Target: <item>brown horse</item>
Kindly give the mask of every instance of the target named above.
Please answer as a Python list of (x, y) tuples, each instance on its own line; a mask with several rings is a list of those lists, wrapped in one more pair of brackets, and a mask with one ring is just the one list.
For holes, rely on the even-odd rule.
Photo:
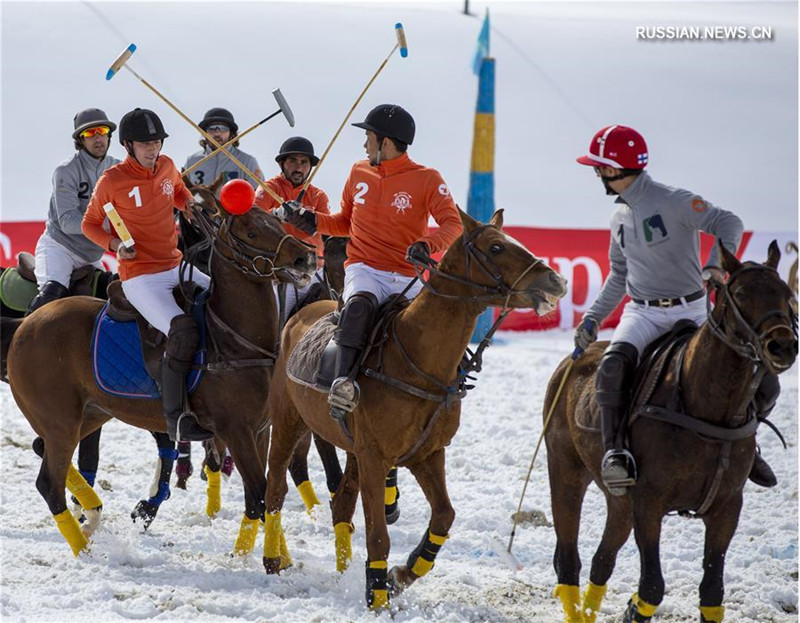
[[(286, 553), (279, 516), (287, 489), (285, 473), (296, 444), (308, 429), (348, 452), (344, 478), (332, 504), (338, 570), (345, 570), (350, 558), (351, 521), (360, 487), (367, 529), (367, 603), (375, 610), (389, 605), (388, 581), (392, 592), (397, 593), (429, 571), (455, 517), (447, 492), (445, 478), (445, 447), (459, 428), (460, 404), (458, 367), (480, 314), (489, 306), (509, 308), (534, 308), (539, 314), (554, 309), (556, 300), (566, 292), (565, 280), (502, 231), (502, 211), (498, 211), (485, 226), (462, 212), (463, 236), (451, 245), (421, 293), (388, 324), (389, 337), (366, 358), (358, 379), (362, 394), (357, 408), (347, 416), (348, 436), (331, 416), (325, 395), (287, 378), (285, 363), (300, 339), (316, 321), (336, 308), (332, 303), (320, 302), (302, 310), (285, 326), (269, 402), (272, 436), (268, 463), (267, 514), (265, 526), (264, 563), (267, 573), (277, 573), (282, 566), (281, 555)], [(387, 575), (389, 539), (384, 511), (384, 485), (388, 470), (395, 465), (408, 467), (424, 492), (433, 514), (420, 546), (412, 553), (406, 566), (396, 567)]]
[[(202, 426), (214, 432), (229, 447), (243, 478), (246, 508), (237, 546), (254, 539), (264, 508), (266, 450), (256, 439), (267, 429), (266, 403), (278, 339), (277, 311), (271, 283), (274, 278), (308, 284), (317, 264), (309, 247), (284, 232), (278, 219), (257, 209), (240, 216), (225, 215), (213, 241), (212, 286), (206, 312), (210, 342), (208, 367), (190, 402)], [(65, 481), (85, 509), (100, 507), (100, 501), (71, 464), (72, 453), (79, 441), (113, 417), (146, 430), (165, 431), (166, 427), (160, 400), (135, 400), (103, 394), (93, 379), (90, 345), (93, 322), (104, 303), (84, 296), (58, 300), (36, 311), (17, 326), (2, 328), (15, 331), (7, 356), (8, 377), (16, 403), (43, 442), (43, 459), (36, 485), (75, 555), (88, 546), (88, 540), (66, 507), (64, 489)]]
[[(606, 343), (596, 343), (574, 363), (564, 395), (556, 406), (546, 434), (553, 520), (557, 538), (554, 564), (558, 580), (556, 592), (562, 603), (567, 623), (594, 622), (619, 552), (633, 528), (640, 555), (641, 567), (639, 585), (624, 616), (624, 622), (649, 621), (664, 595), (664, 582), (660, 568), (659, 547), (662, 518), (671, 511), (702, 517), (705, 525), (704, 575), (699, 589), (701, 621), (719, 623), (723, 615), (723, 569), (726, 552), (738, 524), (744, 486), (754, 461), (756, 420), (750, 404), (764, 373), (779, 374), (793, 366), (797, 353), (796, 319), (789, 304), (793, 295), (776, 270), (781, 255), (776, 242), (771, 243), (766, 263), (740, 262), (719, 244), (722, 266), (730, 275), (727, 284), (717, 284), (716, 301), (706, 321), (683, 346), (660, 353), (632, 403), (629, 443), (639, 469), (638, 482), (624, 497), (613, 496), (603, 487), (599, 472), (603, 449), (597, 425), (598, 409), (595, 399), (595, 374)], [(605, 530), (592, 562), (589, 585), (581, 601), (579, 590), (580, 561), (577, 544), (582, 503), (587, 487), (593, 481), (605, 492), (607, 511)], [(547, 414), (570, 360), (565, 358), (551, 378), (543, 410)]]

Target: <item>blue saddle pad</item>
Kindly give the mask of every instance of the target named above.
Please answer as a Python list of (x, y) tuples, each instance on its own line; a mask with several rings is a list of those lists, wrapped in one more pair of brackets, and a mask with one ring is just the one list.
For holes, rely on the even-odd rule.
[[(155, 381), (146, 371), (141, 346), (140, 334), (136, 321), (119, 322), (113, 319), (107, 314), (108, 304), (106, 304), (96, 318), (91, 344), (93, 371), (97, 385), (104, 391), (112, 395), (129, 398), (159, 399), (161, 395)], [(192, 370), (187, 377), (187, 391), (191, 392), (199, 385), (203, 370)], [(205, 361), (204, 351), (200, 350), (195, 354), (194, 365), (202, 365)]]

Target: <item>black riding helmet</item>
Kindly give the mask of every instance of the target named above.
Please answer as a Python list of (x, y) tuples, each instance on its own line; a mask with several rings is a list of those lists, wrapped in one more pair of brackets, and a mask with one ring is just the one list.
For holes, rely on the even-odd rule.
[(203, 119), (198, 125), (206, 132), (210, 126), (216, 123), (221, 123), (229, 127), (232, 134), (237, 136), (238, 132), (238, 127), (231, 112), (226, 109), (219, 107), (215, 107), (206, 112)]
[(415, 123), (413, 117), (404, 109), (398, 105), (384, 104), (371, 109), (363, 122), (350, 124), (356, 127), (372, 131), (380, 137), (392, 138), (408, 145), (412, 144), (415, 134)]
[(308, 156), (312, 167), (317, 165), (319, 159), (314, 153), (314, 147), (310, 140), (304, 137), (297, 136), (286, 139), (281, 146), (279, 153), (275, 158), (276, 162), (282, 165), (283, 161), (291, 154), (299, 154)]
[(136, 108), (123, 116), (119, 125), (119, 137), (120, 143), (124, 146), (126, 141), (147, 142), (157, 140), (163, 140), (169, 136), (166, 132), (160, 119), (157, 114), (148, 109)]

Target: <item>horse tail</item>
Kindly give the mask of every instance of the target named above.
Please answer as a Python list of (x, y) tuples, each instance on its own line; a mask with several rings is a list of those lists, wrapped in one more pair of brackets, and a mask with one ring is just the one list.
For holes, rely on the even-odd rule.
[(14, 334), (21, 324), (23, 320), (22, 318), (12, 318), (2, 317), (0, 320), (0, 380), (7, 383), (7, 357)]

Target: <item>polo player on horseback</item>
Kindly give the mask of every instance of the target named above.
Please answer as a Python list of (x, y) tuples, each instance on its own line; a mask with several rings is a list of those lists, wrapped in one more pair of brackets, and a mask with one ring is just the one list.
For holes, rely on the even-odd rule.
[[(331, 416), (340, 421), (357, 406), (359, 395), (358, 383), (354, 379), (354, 368), (367, 342), (378, 307), (393, 294), (404, 293), (410, 300), (422, 290), (422, 283), (415, 281), (415, 271), (408, 258), (423, 262), (429, 261), (431, 253), (445, 250), (460, 234), (462, 227), (458, 211), (446, 185), (437, 170), (414, 163), (406, 153), (415, 136), (415, 123), (411, 115), (399, 105), (383, 104), (370, 111), (363, 122), (351, 124), (366, 131), (365, 148), (368, 158), (354, 164), (343, 191), (340, 212), (332, 215), (315, 213), (290, 203), (284, 204), (288, 222), (305, 231), (349, 237), (345, 267), (344, 304), (335, 337), (338, 346), (335, 375), (328, 398)], [(431, 215), (440, 227), (436, 233), (429, 235), (427, 225)]]
[(100, 261), (105, 250), (85, 237), (81, 229), (82, 220), (97, 180), (106, 169), (120, 162), (117, 158), (108, 155), (111, 137), (117, 126), (107, 118), (106, 113), (96, 107), (79, 111), (74, 118), (74, 130), (72, 134), (76, 153), (57, 167), (53, 175), (53, 187), (45, 230), (37, 242), (35, 252), (35, 273), (40, 293), (29, 303), (28, 314), (47, 303), (67, 295), (73, 270), (89, 265), (105, 270)]
[[(597, 339), (598, 327), (628, 293), (630, 298), (599, 365), (596, 381), (597, 404), (600, 408), (602, 437), (605, 450), (601, 468), (602, 480), (612, 495), (622, 495), (636, 482), (636, 466), (632, 455), (624, 446), (624, 425), (638, 359), (647, 345), (671, 329), (677, 321), (687, 319), (700, 326), (707, 317), (704, 281), (713, 280), (724, 283), (725, 277), (719, 268), (716, 245), (712, 250), (707, 265), (701, 268), (698, 231), (714, 234), (731, 253), (735, 253), (743, 233), (743, 222), (733, 213), (714, 206), (692, 192), (655, 182), (644, 170), (648, 162), (648, 150), (644, 139), (635, 129), (613, 124), (598, 131), (590, 142), (589, 153), (576, 159), (578, 163), (593, 167), (609, 195), (616, 195), (617, 208), (611, 216), (610, 272), (597, 298), (583, 317), (575, 333), (575, 345), (581, 352)], [(780, 390), (776, 375), (765, 374), (755, 398), (759, 418), (765, 417), (775, 404)], [(777, 481), (770, 467), (757, 453), (750, 477), (757, 485), (773, 487)]]
[[(150, 324), (168, 336), (162, 368), (162, 399), (170, 438), (174, 440), (203, 440), (213, 437), (211, 433), (200, 426), (192, 412), (184, 412), (185, 398), (185, 378), (190, 370), (199, 339), (199, 329), (191, 314), (185, 314), (174, 300), (173, 289), (179, 282), (179, 266), (182, 255), (178, 249), (173, 207), (177, 208), (190, 218), (195, 201), (171, 159), (160, 153), (167, 134), (159, 117), (151, 110), (136, 108), (121, 119), (119, 140), (129, 154), (125, 160), (107, 170), (99, 180), (83, 219), (83, 233), (101, 247), (117, 253), (123, 291), (129, 301)], [(103, 206), (113, 204), (136, 244), (130, 250), (122, 244), (121, 238), (102, 228), (107, 216)], [(210, 277), (195, 269), (192, 274), (194, 280), (203, 287), (209, 287)]]

